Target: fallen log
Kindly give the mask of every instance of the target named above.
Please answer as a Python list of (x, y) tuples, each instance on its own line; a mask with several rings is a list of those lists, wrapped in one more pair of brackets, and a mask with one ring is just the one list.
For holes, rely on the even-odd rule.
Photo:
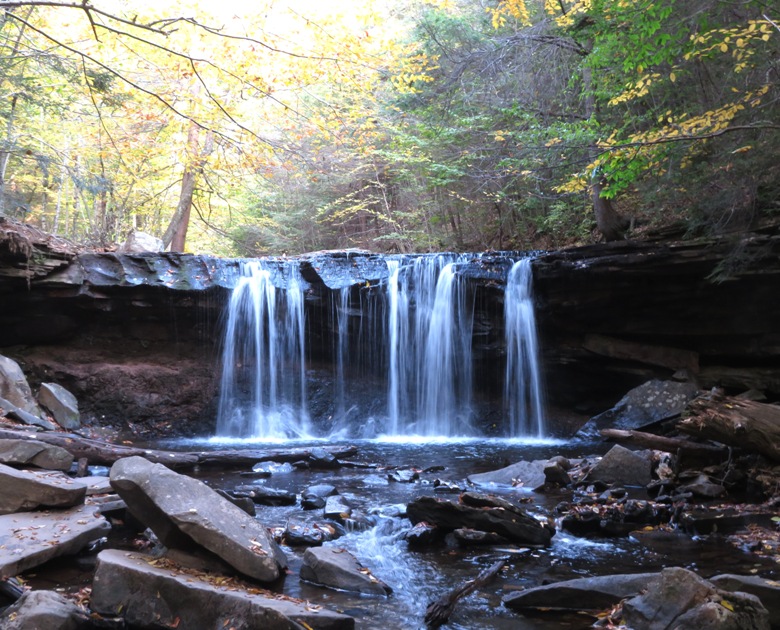
[(604, 438), (623, 444), (627, 444), (639, 447), (675, 453), (679, 450), (686, 451), (692, 454), (720, 457), (728, 455), (728, 449), (722, 446), (713, 445), (694, 442), (686, 438), (673, 438), (634, 430), (604, 429), (599, 432)]
[[(306, 459), (313, 453), (311, 448), (231, 450), (184, 452), (150, 449), (115, 444), (91, 439), (69, 433), (49, 432), (42, 431), (36, 432), (0, 428), (0, 438), (13, 439), (33, 439), (58, 446), (67, 450), (77, 459), (86, 459), (90, 465), (101, 465), (110, 466), (120, 459), (133, 456), (140, 456), (154, 463), (161, 463), (171, 468), (189, 468), (199, 465), (213, 465), (227, 467), (243, 467), (266, 461), (285, 462), (293, 462)], [(353, 456), (358, 452), (355, 446), (326, 446), (321, 448), (337, 458)]]
[(503, 558), (478, 575), (475, 579), (467, 581), (432, 603), (427, 607), (424, 619), (427, 628), (438, 628), (447, 622), (459, 600), (465, 597), (475, 590), (484, 586), (493, 580), (510, 558)]
[(713, 393), (707, 396), (701, 396), (690, 402), (684, 413), (684, 419), (677, 424), (678, 429), (692, 435), (719, 442), (726, 445), (762, 454), (774, 461), (780, 461), (780, 407), (755, 401)]

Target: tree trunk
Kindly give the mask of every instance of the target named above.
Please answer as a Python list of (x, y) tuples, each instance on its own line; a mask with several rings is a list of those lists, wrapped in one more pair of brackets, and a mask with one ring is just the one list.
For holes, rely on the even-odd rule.
[(597, 227), (604, 237), (607, 242), (625, 239), (625, 233), (630, 224), (629, 220), (618, 213), (613, 206), (611, 200), (602, 196), (602, 192), (606, 182), (604, 178), (597, 176), (594, 180), (591, 187), (593, 204)]
[(774, 461), (780, 461), (780, 407), (740, 398), (712, 394), (707, 397), (700, 397), (691, 401), (686, 410), (689, 416), (677, 424), (678, 429), (690, 434), (720, 442), (727, 445), (762, 454)]

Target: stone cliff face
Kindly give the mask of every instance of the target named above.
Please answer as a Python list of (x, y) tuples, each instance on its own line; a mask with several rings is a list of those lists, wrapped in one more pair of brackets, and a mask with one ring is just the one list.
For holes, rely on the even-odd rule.
[[(20, 362), (34, 387), (42, 381), (59, 383), (77, 396), (85, 419), (160, 434), (208, 433), (213, 427), (219, 374), (219, 351), (224, 307), (240, 272), (240, 261), (179, 254), (84, 253), (60, 240), (0, 219), (0, 352)], [(718, 384), (735, 391), (756, 388), (778, 397), (780, 388), (780, 237), (773, 229), (732, 239), (695, 243), (612, 243), (539, 255), (534, 264), (534, 288), (548, 398), (554, 407), (588, 414), (602, 411), (634, 386), (652, 377), (668, 378), (683, 370), (707, 387)], [(293, 258), (306, 284), (306, 324), (311, 333), (309, 351), (315, 413), (328, 414), (327, 385), (333, 359), (331, 293), (348, 286), (356, 302), (388, 280), (385, 258), (363, 252), (330, 252)], [(503, 288), (511, 261), (509, 256), (493, 253), (473, 256), (459, 271), (468, 277), (475, 303), (473, 346), (477, 387), (487, 402), (500, 396), (503, 361)], [(290, 258), (272, 260), (277, 285), (283, 287)], [(487, 423), (501, 419), (494, 406), (486, 413)], [(366, 384), (366, 396), (371, 398), (373, 384)]]

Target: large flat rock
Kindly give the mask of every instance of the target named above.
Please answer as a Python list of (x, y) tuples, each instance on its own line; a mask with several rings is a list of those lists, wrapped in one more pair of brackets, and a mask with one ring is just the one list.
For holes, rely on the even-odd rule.
[(0, 579), (16, 575), (56, 557), (77, 553), (91, 543), (107, 535), (111, 527), (104, 517), (96, 515), (95, 506), (82, 506), (69, 509), (11, 514), (0, 516)]
[(40, 507), (69, 507), (83, 503), (86, 493), (86, 489), (83, 485), (75, 484), (69, 477), (56, 473), (48, 473), (19, 470), (0, 464), (0, 514), (8, 514), (20, 511), (30, 510)]
[(500, 486), (507, 486), (522, 487), (528, 489), (533, 489), (544, 484), (545, 480), (544, 470), (547, 464), (547, 460), (535, 460), (531, 461), (521, 461), (497, 470), (474, 474), (468, 476), (468, 482), (481, 487)]
[(246, 587), (236, 580), (209, 580), (206, 574), (169, 567), (160, 561), (145, 555), (114, 550), (106, 550), (99, 553), (90, 606), (103, 615), (122, 615), (129, 624), (142, 627), (164, 627), (251, 630), (297, 630), (303, 627), (325, 630), (350, 630), (355, 627), (353, 618), (255, 588)]
[(19, 466), (32, 466), (45, 469), (66, 471), (70, 469), (74, 459), (73, 455), (63, 448), (36, 440), (14, 439), (0, 439), (0, 463)]
[(527, 589), (506, 595), (503, 599), (504, 606), (514, 610), (533, 609), (598, 610), (609, 608), (627, 597), (636, 595), (643, 591), (651, 581), (657, 577), (658, 573), (641, 573), (639, 574), (624, 574), (579, 578)]
[(392, 589), (376, 577), (366, 568), (350, 553), (343, 548), (325, 547), (314, 547), (306, 550), (300, 573), (301, 579), (335, 589), (372, 595), (386, 596), (392, 593)]
[(154, 464), (141, 457), (130, 457), (119, 460), (112, 466), (110, 476), (111, 484), (134, 516), (153, 530), (163, 544), (171, 548), (187, 550), (200, 546), (215, 554), (243, 574), (263, 582), (274, 582), (281, 576), (287, 565), (286, 555), (270, 536), (265, 526), (202, 482), (175, 472), (160, 464)]

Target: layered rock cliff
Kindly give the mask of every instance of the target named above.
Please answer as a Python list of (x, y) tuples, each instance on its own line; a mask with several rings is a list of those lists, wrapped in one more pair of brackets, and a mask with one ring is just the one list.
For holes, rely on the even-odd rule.
[[(34, 387), (42, 381), (59, 383), (77, 395), (86, 421), (119, 425), (155, 433), (206, 433), (213, 427), (224, 307), (240, 272), (238, 260), (179, 254), (132, 254), (86, 252), (27, 226), (0, 220), (0, 351), (21, 363)], [(757, 388), (776, 398), (780, 390), (780, 235), (775, 227), (734, 237), (695, 242), (619, 242), (540, 254), (533, 262), (537, 320), (541, 335), (542, 361), (551, 406), (588, 414), (602, 411), (630, 388), (649, 378), (686, 374), (706, 387), (720, 385), (734, 391)], [(269, 260), (279, 287), (285, 287), (288, 266), (296, 264), (306, 285), (306, 310), (313, 396), (323, 395), (333, 357), (331, 293), (350, 286), (356, 303), (388, 281), (388, 268), (384, 257), (351, 250)], [(488, 401), (500, 396), (503, 353), (503, 288), (513, 256), (499, 253), (474, 254), (458, 271), (469, 278), (475, 305), (473, 346), (476, 384)], [(321, 399), (319, 412), (326, 414), (331, 401)], [(500, 411), (491, 410), (486, 421), (500, 420)]]

